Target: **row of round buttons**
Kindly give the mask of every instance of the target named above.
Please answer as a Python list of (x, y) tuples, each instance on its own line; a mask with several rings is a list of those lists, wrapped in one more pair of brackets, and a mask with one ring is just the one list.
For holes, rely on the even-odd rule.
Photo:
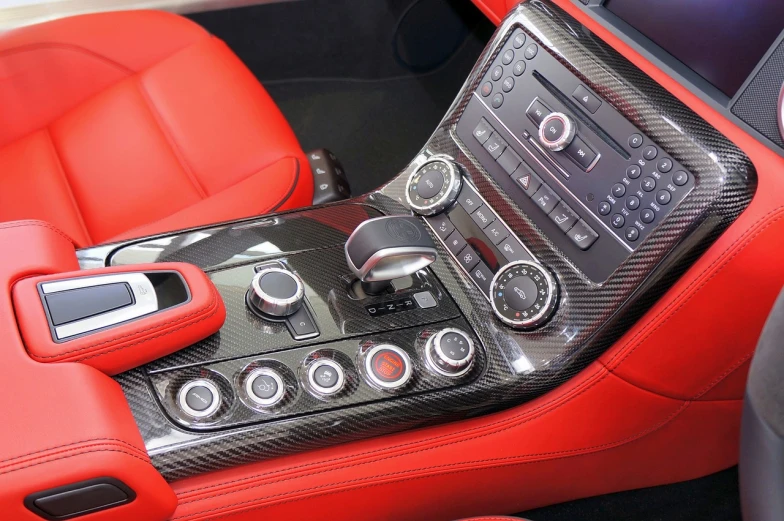
[[(426, 365), (437, 374), (450, 377), (459, 377), (465, 374), (473, 367), (475, 348), (470, 336), (458, 329), (446, 328), (430, 336), (425, 347)], [(372, 386), (380, 390), (393, 391), (404, 388), (412, 378), (413, 366), (409, 355), (401, 348), (392, 344), (379, 344), (369, 348), (362, 355), (365, 380)], [(220, 410), (223, 400), (218, 385), (205, 377), (187, 382), (177, 393), (177, 405), (186, 416), (199, 421), (214, 416)], [(270, 409), (282, 403), (286, 394), (286, 385), (281, 372), (271, 367), (261, 366), (253, 369), (246, 375), (243, 389), (247, 398), (255, 408)], [(318, 357), (306, 366), (306, 383), (310, 393), (321, 399), (327, 399), (341, 393), (346, 387), (347, 378), (345, 369), (336, 358)]]

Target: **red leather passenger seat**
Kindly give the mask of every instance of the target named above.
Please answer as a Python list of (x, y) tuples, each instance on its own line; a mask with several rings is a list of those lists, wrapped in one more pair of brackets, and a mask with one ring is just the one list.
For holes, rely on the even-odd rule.
[(308, 205), (312, 201), (313, 183), (308, 162), (286, 120), (258, 81), (224, 43), (186, 19), (164, 12), (138, 11), (79, 16), (24, 28), (0, 35), (0, 220), (43, 219), (65, 231), (81, 246), (223, 221)]

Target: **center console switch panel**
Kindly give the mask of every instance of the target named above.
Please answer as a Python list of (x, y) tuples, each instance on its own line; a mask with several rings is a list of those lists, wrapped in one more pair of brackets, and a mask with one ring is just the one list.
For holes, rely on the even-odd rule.
[(29, 278), (18, 282), (13, 289), (13, 299), (19, 327), (29, 355), (39, 362), (83, 362), (110, 374), (115, 374), (169, 354), (211, 335), (222, 326), (225, 318), (225, 308), (217, 290), (203, 271), (191, 265), (179, 263), (139, 265), (132, 271), (122, 268), (102, 268), (88, 273), (77, 272)]
[(695, 176), (607, 102), (589, 89), (547, 50), (543, 48), (520, 28), (513, 28), (479, 83), (457, 125), (457, 136), (507, 194), (593, 282), (604, 282), (695, 187)]

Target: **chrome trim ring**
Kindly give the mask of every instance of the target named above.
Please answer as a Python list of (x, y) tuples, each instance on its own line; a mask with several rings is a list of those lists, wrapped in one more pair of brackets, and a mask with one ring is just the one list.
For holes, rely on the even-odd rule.
[[(325, 396), (335, 395), (341, 391), (345, 384), (345, 373), (343, 369), (338, 363), (331, 360), (322, 359), (313, 362), (308, 369), (308, 382), (312, 390), (316, 392), (318, 395)], [(325, 365), (331, 367), (336, 371), (338, 378), (338, 382), (333, 387), (327, 388), (320, 386), (315, 380), (314, 374), (317, 369)]]
[[(541, 265), (537, 263), (529, 261), (516, 261), (502, 266), (495, 275), (491, 282), (490, 300), (491, 306), (497, 318), (507, 325), (517, 329), (530, 329), (538, 326), (548, 319), (555, 308), (558, 292), (558, 287), (549, 271)], [(498, 279), (506, 273), (510, 268), (523, 265), (529, 267), (542, 273), (549, 289), (547, 299), (539, 312), (533, 316), (526, 319), (517, 320), (513, 320), (506, 317), (498, 310), (493, 297)]]
[[(380, 388), (390, 390), (395, 390), (404, 387), (409, 381), (412, 375), (412, 364), (410, 358), (406, 352), (399, 347), (392, 344), (380, 344), (370, 349), (365, 355), (365, 371), (372, 384)], [(388, 350), (397, 353), (404, 361), (405, 367), (402, 377), (398, 380), (391, 382), (384, 381), (377, 377), (373, 371), (371, 366), (372, 360), (375, 354), (383, 350)]]
[[(462, 176), (453, 160), (446, 156), (435, 155), (423, 163), (411, 173), (406, 183), (405, 192), (406, 202), (415, 213), (428, 216), (437, 214), (449, 207), (456, 199), (462, 187)], [(449, 173), (446, 180), (447, 188), (441, 196), (435, 201), (426, 205), (418, 205), (413, 202), (410, 196), (410, 191), (413, 178), (424, 168), (429, 164), (437, 162), (443, 163), (447, 168)]]
[[(292, 314), (298, 310), (302, 305), (304, 294), (304, 283), (298, 275), (288, 270), (275, 267), (270, 267), (262, 270), (255, 274), (252, 281), (249, 296), (249, 302), (259, 311), (265, 314), (278, 317), (284, 317)], [(295, 282), (297, 287), (294, 295), (287, 298), (280, 298), (272, 296), (263, 291), (260, 286), (260, 282), (263, 277), (271, 273), (280, 273), (291, 277)]]
[[(441, 375), (449, 377), (461, 377), (472, 369), (475, 358), (475, 349), (473, 341), (467, 333), (459, 329), (453, 328), (445, 328), (429, 338), (425, 346), (425, 352), (427, 364), (429, 368)], [(440, 342), (444, 335), (451, 332), (459, 334), (467, 339), (469, 344), (469, 354), (466, 358), (464, 367), (458, 363), (456, 364), (445, 355), (440, 345)], [(444, 371), (433, 358), (434, 352), (444, 363), (459, 370), (455, 372)]]
[[(540, 143), (546, 148), (552, 151), (560, 151), (566, 148), (573, 140), (576, 132), (576, 126), (569, 116), (560, 112), (553, 112), (543, 119), (539, 126), (538, 135)], [(564, 128), (563, 136), (553, 141), (546, 138), (544, 132), (546, 124), (553, 119), (559, 119), (563, 122)]]
[[(265, 367), (253, 370), (247, 377), (245, 385), (245, 390), (248, 397), (254, 404), (263, 407), (269, 407), (275, 405), (282, 400), (285, 392), (285, 385), (281, 376), (274, 370)], [(267, 376), (273, 379), (277, 385), (277, 391), (271, 398), (262, 398), (256, 395), (253, 391), (253, 384), (260, 376)]]
[[(179, 390), (177, 402), (182, 411), (189, 416), (196, 419), (202, 419), (213, 415), (219, 408), (222, 402), (221, 394), (217, 386), (209, 380), (200, 379), (189, 382)], [(214, 399), (208, 408), (203, 411), (196, 411), (187, 404), (186, 398), (188, 391), (197, 386), (202, 386), (208, 388), (213, 394)]]

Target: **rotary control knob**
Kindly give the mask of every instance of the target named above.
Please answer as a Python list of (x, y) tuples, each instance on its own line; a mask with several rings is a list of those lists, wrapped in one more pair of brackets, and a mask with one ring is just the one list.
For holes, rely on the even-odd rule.
[(518, 261), (506, 265), (500, 269), (491, 282), (491, 304), (495, 313), (502, 322), (516, 329), (533, 329), (543, 324), (547, 321), (554, 310), (557, 302), (557, 286), (554, 280), (547, 270), (535, 263), (528, 261)]
[(259, 271), (254, 277), (247, 295), (247, 302), (252, 309), (264, 315), (275, 317), (283, 317), (293, 314), (301, 308), (304, 298), (304, 283), (299, 276), (287, 270), (280, 268), (271, 267)]
[(474, 344), (469, 335), (463, 331), (455, 328), (445, 328), (429, 338), (425, 347), (426, 360), (431, 369), (444, 376), (457, 377), (464, 375), (472, 368), (475, 357), (475, 349)]
[(422, 215), (434, 215), (448, 208), (456, 200), (462, 185), (462, 176), (456, 164), (450, 160), (445, 158), (434, 157), (424, 163), (409, 177), (406, 187), (406, 201), (415, 213)]
[(542, 120), (539, 127), (538, 135), (540, 143), (546, 148), (552, 151), (560, 151), (566, 148), (573, 141), (576, 131), (576, 125), (570, 117), (560, 112), (552, 112)]

